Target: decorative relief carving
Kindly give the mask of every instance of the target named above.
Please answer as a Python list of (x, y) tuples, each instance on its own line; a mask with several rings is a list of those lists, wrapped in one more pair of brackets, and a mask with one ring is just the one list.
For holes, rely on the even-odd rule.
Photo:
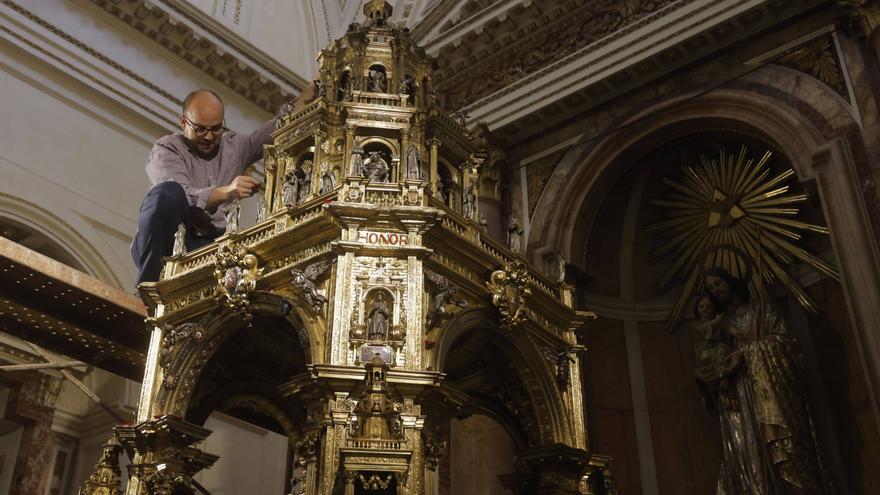
[(503, 269), (494, 271), (486, 285), (492, 296), (492, 303), (499, 309), (502, 325), (508, 328), (516, 327), (526, 320), (526, 305), (525, 298), (532, 293), (527, 284), (528, 273), (524, 263), (516, 261), (507, 263)]
[(552, 22), (546, 22), (538, 29), (494, 52), (488, 57), (479, 57), (477, 63), (467, 64), (445, 64), (454, 69), (445, 74), (441, 71), (437, 76), (439, 90), (444, 96), (444, 107), (450, 110), (460, 109), (557, 61), (596, 41), (621, 30), (626, 25), (644, 19), (677, 0), (653, 0), (639, 1), (634, 4), (605, 0), (598, 2), (586, 2), (584, 6), (573, 11), (569, 9), (559, 9), (559, 18)]
[(248, 253), (244, 247), (239, 245), (221, 244), (218, 249), (214, 273), (217, 283), (217, 292), (226, 307), (242, 315), (247, 320), (251, 319), (247, 309), (249, 302), (249, 295), (255, 289), (257, 278), (261, 275), (263, 270), (258, 267), (258, 259), (252, 254)]
[(828, 86), (846, 101), (852, 104), (839, 58), (835, 41), (830, 33), (805, 42), (777, 56), (772, 61), (777, 64), (784, 66), (814, 77)]
[(319, 292), (315, 283), (320, 276), (333, 264), (334, 260), (325, 260), (310, 264), (302, 272), (295, 269), (291, 270), (293, 277), (291, 284), (297, 291), (299, 295), (305, 299), (315, 316), (321, 315), (327, 302), (327, 298)]

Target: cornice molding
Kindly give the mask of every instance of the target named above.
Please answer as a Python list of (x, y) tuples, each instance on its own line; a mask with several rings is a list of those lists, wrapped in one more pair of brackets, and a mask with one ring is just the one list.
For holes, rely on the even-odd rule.
[[(596, 40), (557, 60), (549, 60), (545, 65), (474, 101), (470, 101), (463, 107), (472, 122), (484, 122), (503, 139), (512, 142), (570, 116), (575, 112), (583, 112), (610, 99), (735, 42), (818, 4), (821, 0), (806, 0), (790, 4), (781, 4), (764, 0), (680, 0), (660, 11), (622, 26), (611, 34)], [(449, 71), (441, 85), (447, 85), (460, 91), (475, 82)], [(453, 71), (459, 73), (467, 68), (459, 63)], [(491, 62), (479, 57), (481, 66)]]
[(183, 0), (89, 0), (123, 22), (187, 61), (273, 115), (283, 103), (292, 99), (306, 86), (308, 82), (212, 18)]
[(4, 0), (0, 6), (0, 37), (27, 53), (59, 69), (69, 76), (137, 113), (153, 123), (170, 130), (175, 129), (178, 110), (182, 102), (171, 93), (130, 68), (112, 59), (93, 47), (13, 1)]

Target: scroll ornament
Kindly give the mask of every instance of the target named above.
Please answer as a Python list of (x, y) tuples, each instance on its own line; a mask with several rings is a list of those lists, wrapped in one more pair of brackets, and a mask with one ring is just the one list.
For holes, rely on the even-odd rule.
[(531, 294), (527, 281), (528, 272), (524, 263), (518, 261), (506, 263), (503, 269), (494, 271), (486, 285), (492, 295), (492, 303), (499, 309), (502, 325), (507, 328), (513, 328), (524, 322), (526, 318), (526, 309), (525, 298)]

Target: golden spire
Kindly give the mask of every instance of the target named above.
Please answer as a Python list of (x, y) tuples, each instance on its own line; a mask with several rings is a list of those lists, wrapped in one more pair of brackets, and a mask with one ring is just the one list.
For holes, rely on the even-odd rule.
[(393, 8), (390, 3), (384, 0), (370, 0), (364, 5), (365, 23), (366, 25), (379, 26), (385, 25), (392, 14)]

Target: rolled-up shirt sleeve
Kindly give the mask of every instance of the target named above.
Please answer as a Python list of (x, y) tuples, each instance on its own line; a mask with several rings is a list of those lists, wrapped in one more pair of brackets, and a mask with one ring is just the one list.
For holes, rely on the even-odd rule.
[(187, 165), (177, 150), (158, 141), (152, 148), (146, 167), (148, 177), (153, 185), (169, 181), (177, 182), (184, 188), (189, 205), (205, 209), (211, 192), (215, 186), (197, 187), (192, 183), (192, 177)]

